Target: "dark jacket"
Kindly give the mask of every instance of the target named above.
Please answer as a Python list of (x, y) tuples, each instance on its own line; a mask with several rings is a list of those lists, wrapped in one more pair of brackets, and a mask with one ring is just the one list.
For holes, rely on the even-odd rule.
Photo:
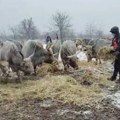
[(51, 37), (49, 36), (47, 36), (46, 41), (47, 44), (49, 42), (52, 43)]
[(56, 38), (58, 41), (58, 34), (56, 34)]
[(110, 32), (114, 34), (115, 34), (115, 35), (112, 41), (112, 46), (114, 47), (115, 51), (119, 51), (120, 53), (120, 39), (119, 28), (116, 26), (115, 26), (111, 28)]

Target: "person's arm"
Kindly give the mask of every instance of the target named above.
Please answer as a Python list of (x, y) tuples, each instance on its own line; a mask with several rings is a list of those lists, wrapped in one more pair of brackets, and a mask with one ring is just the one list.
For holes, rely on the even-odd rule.
[(114, 50), (115, 52), (118, 51), (120, 52), (120, 40), (118, 40), (118, 47)]
[(118, 47), (113, 49), (113, 50), (110, 51), (110, 53), (116, 55), (120, 54), (120, 40), (117, 45), (118, 45)]

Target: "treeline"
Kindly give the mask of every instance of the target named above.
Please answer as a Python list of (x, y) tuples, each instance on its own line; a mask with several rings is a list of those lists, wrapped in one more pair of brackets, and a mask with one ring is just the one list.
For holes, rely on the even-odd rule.
[(0, 31), (0, 40), (25, 40), (32, 39), (32, 40), (36, 39), (45, 40), (47, 35), (50, 35), (52, 39), (55, 39), (55, 35), (57, 34), (59, 38), (62, 42), (65, 40), (72, 40), (78, 38), (87, 38), (91, 39), (98, 38), (104, 38), (108, 36), (106, 35), (105, 35), (103, 30), (97, 28), (97, 25), (94, 25), (94, 23), (87, 24), (83, 33), (75, 33), (72, 27), (71, 18), (68, 14), (60, 12), (56, 12), (53, 16), (52, 14), (52, 18), (49, 30), (47, 32), (41, 33), (40, 32), (38, 28), (35, 24), (32, 18), (25, 19), (23, 20), (16, 26), (9, 27), (9, 29), (10, 33), (8, 34), (2, 31)]

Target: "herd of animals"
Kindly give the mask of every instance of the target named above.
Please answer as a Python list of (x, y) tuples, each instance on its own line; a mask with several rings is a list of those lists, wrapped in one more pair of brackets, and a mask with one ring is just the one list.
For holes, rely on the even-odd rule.
[(102, 47), (106, 46), (110, 46), (111, 42), (111, 41), (106, 40), (102, 39), (96, 40), (85, 39), (81, 40), (79, 39), (74, 41), (68, 40), (64, 41), (61, 45), (61, 40), (56, 40), (51, 43), (48, 43), (44, 49), (42, 42), (39, 40), (28, 40), (24, 42), (24, 44), (18, 41), (10, 41), (0, 42), (0, 68), (4, 76), (9, 76), (9, 74), (11, 71), (16, 73), (18, 77), (18, 81), (22, 82), (21, 81), (21, 77), (20, 72), (21, 70), (24, 74), (25, 75), (31, 75), (36, 74), (36, 67), (42, 65), (43, 63), (47, 63), (51, 64), (56, 63), (54, 64), (59, 64), (58, 59), (59, 55), (60, 55), (64, 68), (65, 71), (69, 70), (70, 65), (72, 68), (77, 69), (79, 68), (78, 63), (78, 59), (77, 55), (79, 52), (77, 51), (83, 51), (86, 53), (88, 60), (88, 62), (92, 60), (92, 58), (96, 58), (96, 63), (99, 59), (100, 61), (100, 55), (99, 57), (98, 52)]

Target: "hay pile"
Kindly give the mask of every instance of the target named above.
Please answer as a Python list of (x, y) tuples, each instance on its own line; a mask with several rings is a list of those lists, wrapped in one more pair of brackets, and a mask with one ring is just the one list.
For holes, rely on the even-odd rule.
[(115, 56), (109, 52), (114, 49), (113, 48), (113, 47), (104, 46), (104, 47), (99, 50), (98, 52), (98, 56), (104, 60), (114, 60), (115, 58)]
[(96, 85), (92, 85), (88, 87), (87, 88), (78, 83), (75, 79), (69, 76), (61, 76), (63, 75), (56, 76), (52, 76), (48, 75), (42, 80), (37, 83), (36, 86), (32, 85), (32, 89), (28, 88), (31, 90), (27, 92), (24, 92), (24, 96), (22, 97), (29, 98), (33, 97), (36, 98), (40, 98), (41, 100), (45, 99), (50, 98), (53, 100), (58, 101), (65, 103), (72, 103), (77, 105), (86, 104), (92, 104), (94, 101), (94, 103), (99, 100), (100, 100), (101, 97), (100, 92), (101, 94), (101, 89)]
[(42, 76), (40, 77), (47, 75), (49, 73), (53, 73), (59, 70), (57, 66), (54, 64), (48, 64), (46, 63), (44, 64), (40, 67), (37, 69), (37, 75)]
[(12, 84), (0, 85), (0, 101), (9, 100), (29, 99), (37, 99), (35, 98), (42, 100), (49, 98), (53, 100), (53, 101), (57, 101), (65, 103), (72, 103), (77, 105), (86, 104), (90, 104), (98, 102), (101, 98), (101, 89), (96, 85), (87, 86), (83, 86), (80, 84), (73, 78), (69, 76), (64, 76), (60, 75), (56, 76), (51, 76), (49, 75), (39, 81), (27, 81), (22, 84)]
[[(100, 71), (95, 70), (91, 68), (91, 70), (87, 70), (84, 72), (85, 73), (81, 75), (80, 82), (82, 85), (87, 85), (98, 84), (107, 84), (108, 83), (107, 79), (107, 76), (102, 75), (99, 73)], [(107, 82), (107, 83), (106, 83), (106, 82)]]

